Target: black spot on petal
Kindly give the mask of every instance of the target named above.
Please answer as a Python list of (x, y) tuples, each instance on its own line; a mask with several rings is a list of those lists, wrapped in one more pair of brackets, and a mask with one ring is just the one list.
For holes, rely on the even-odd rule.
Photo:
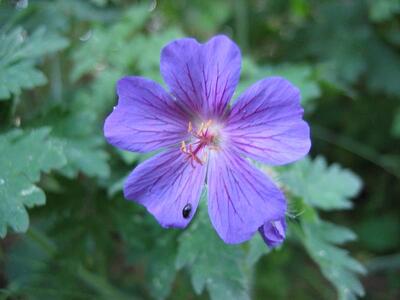
[(185, 219), (189, 218), (190, 214), (191, 214), (192, 206), (189, 202), (188, 204), (186, 204), (182, 211), (182, 214)]

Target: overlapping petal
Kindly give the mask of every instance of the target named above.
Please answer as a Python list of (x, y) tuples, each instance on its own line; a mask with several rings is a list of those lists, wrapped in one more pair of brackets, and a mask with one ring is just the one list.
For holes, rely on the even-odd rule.
[[(188, 162), (187, 157), (178, 149), (170, 149), (151, 158), (138, 166), (128, 177), (124, 185), (124, 194), (125, 198), (135, 201), (145, 206), (149, 212), (153, 215), (163, 227), (174, 227), (183, 228), (190, 222), (197, 208), (202, 189), (205, 181), (206, 168), (199, 164), (192, 165)], [(185, 208), (189, 208), (189, 212), (186, 216), (182, 213)]]
[(236, 153), (230, 150), (225, 149), (217, 152), (214, 151), (210, 152), (207, 182), (208, 182), (208, 209), (211, 222), (221, 238), (227, 243), (240, 243), (250, 239), (253, 234), (262, 226), (266, 220), (274, 220), (280, 218), (286, 212), (286, 202), (283, 194), (263, 173), (249, 164), (246, 160)]
[(167, 94), (161, 86), (154, 81), (139, 77), (124, 77), (117, 83), (118, 104), (107, 118), (104, 127), (104, 133), (106, 138), (109, 143), (122, 149), (137, 152), (143, 152), (152, 151), (164, 146), (172, 145), (181, 142), (186, 136), (189, 117), (187, 113)]
[(279, 165), (292, 162), (306, 155), (309, 151), (311, 145), (309, 127), (303, 119), (303, 110), (300, 104), (300, 97), (299, 90), (288, 81), (279, 77), (272, 77), (260, 81), (256, 83), (249, 88), (240, 96), (233, 106), (227, 122), (225, 130), (229, 135), (231, 141), (234, 147), (243, 153), (255, 159), (271, 165)]
[(241, 65), (241, 58), (240, 49), (227, 36), (216, 36), (204, 44), (198, 43), (195, 39), (187, 38), (176, 40), (164, 47), (161, 54), (161, 72), (164, 79), (177, 99), (187, 107), (187, 110), (197, 114), (206, 119), (221, 116), (233, 94), (239, 80)]
[(260, 227), (259, 231), (266, 244), (271, 248), (277, 247), (278, 246), (282, 244), (286, 237), (286, 232), (287, 226), (285, 218), (285, 216), (283, 216), (279, 219), (275, 220), (269, 220), (261, 227)]

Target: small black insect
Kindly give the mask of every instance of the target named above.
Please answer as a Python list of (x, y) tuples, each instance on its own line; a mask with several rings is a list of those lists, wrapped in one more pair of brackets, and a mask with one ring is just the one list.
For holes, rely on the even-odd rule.
[(182, 214), (185, 219), (187, 219), (190, 215), (192, 209), (192, 205), (189, 203), (185, 205), (182, 211)]

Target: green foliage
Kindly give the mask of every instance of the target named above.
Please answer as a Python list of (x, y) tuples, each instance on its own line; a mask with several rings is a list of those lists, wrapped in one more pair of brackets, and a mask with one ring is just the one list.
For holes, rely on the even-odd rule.
[[(27, 233), (26, 239), (16, 241), (12, 246), (12, 252), (7, 258), (5, 264), (5, 272), (12, 282), (8, 289), (4, 292), (5, 296), (14, 297), (24, 294), (29, 294), (31, 299), (52, 299), (56, 298), (63, 299), (119, 299), (123, 300), (136, 298), (129, 297), (121, 291), (116, 288), (106, 279), (102, 276), (88, 269), (77, 262), (65, 258), (65, 250), (59, 249), (42, 231), (31, 227)], [(61, 273), (57, 276), (53, 276), (55, 271)]]
[[(308, 33), (307, 50), (318, 58), (320, 63), (318, 67), (321, 79), (341, 89), (345, 90), (347, 94), (354, 96), (353, 86), (365, 77), (368, 89), (374, 92), (381, 92), (391, 95), (400, 95), (400, 90), (394, 80), (400, 75), (400, 57), (380, 39), (378, 34), (365, 18), (367, 12), (366, 1), (359, 0), (351, 2), (339, 1), (324, 2), (315, 9), (320, 17), (316, 19), (314, 24), (308, 24)], [(372, 15), (382, 18), (396, 12), (395, 6), (385, 10), (385, 4), (394, 1), (383, 1), (371, 1), (370, 11)], [(354, 34), (346, 34), (351, 27)]]
[(369, 0), (369, 12), (372, 20), (375, 21), (380, 22), (385, 21), (389, 19), (395, 15), (400, 12), (400, 2), (396, 0)]
[(95, 120), (95, 115), (89, 111), (73, 112), (66, 114), (61, 114), (54, 110), (50, 119), (45, 121), (52, 123), (54, 129), (52, 133), (54, 140), (61, 144), (68, 162), (60, 171), (64, 175), (70, 178), (76, 177), (79, 171), (88, 176), (97, 176), (101, 178), (105, 178), (109, 176), (110, 170), (107, 162), (108, 154), (101, 148), (104, 144), (104, 140), (95, 134), (94, 124)]
[(302, 225), (304, 232), (304, 238), (303, 242), (308, 252), (313, 259), (319, 266), (324, 275), (335, 287), (338, 293), (338, 299), (345, 300), (356, 299), (356, 296), (364, 296), (364, 290), (361, 283), (355, 274), (365, 274), (366, 270), (359, 262), (349, 256), (348, 252), (336, 246), (355, 239), (355, 234), (347, 228), (342, 227), (316, 219), (313, 221), (304, 221)]
[[(14, 244), (11, 252), (5, 263), (5, 270), (9, 278), (13, 284), (9, 288), (5, 296), (11, 296), (15, 292), (20, 291), (23, 287), (26, 288), (32, 285), (32, 282), (40, 278), (39, 274), (46, 271), (46, 267), (50, 260), (50, 255), (47, 251), (43, 251), (39, 242), (35, 242), (34, 237), (35, 232), (30, 229), (28, 233), (31, 238), (24, 239)], [(42, 241), (39, 238), (35, 241)]]
[(338, 165), (334, 164), (328, 167), (326, 161), (323, 157), (318, 157), (313, 160), (306, 158), (286, 169), (282, 170), (281, 179), (295, 196), (299, 197), (296, 201), (304, 214), (301, 219), (301, 232), (299, 236), (300, 240), (313, 260), (318, 264), (322, 273), (333, 285), (337, 291), (339, 300), (354, 299), (358, 296), (364, 296), (364, 289), (356, 274), (366, 274), (365, 268), (356, 260), (351, 257), (347, 251), (338, 247), (347, 242), (356, 240), (356, 236), (351, 230), (320, 219), (317, 212), (314, 208), (325, 210), (347, 209), (353, 207), (349, 199), (358, 193), (361, 187), (361, 180), (351, 171), (343, 169)]
[(265, 243), (262, 238), (261, 235), (256, 234), (249, 242), (249, 246), (248, 253), (246, 259), (247, 265), (252, 266), (264, 255), (268, 254), (271, 250), (267, 247), (266, 247)]
[(90, 74), (99, 77), (100, 82), (102, 76), (109, 76), (110, 74), (117, 74), (113, 80), (104, 80), (109, 84), (102, 90), (112, 91), (110, 84), (114, 85), (115, 81), (122, 76), (134, 70), (145, 76), (150, 76), (154, 79), (160, 78), (159, 71), (159, 58), (162, 47), (171, 40), (181, 37), (182, 33), (179, 29), (172, 27), (160, 30), (156, 32), (148, 34), (144, 34), (141, 32), (149, 22), (150, 13), (147, 6), (143, 5), (139, 6), (135, 6), (123, 14), (118, 22), (111, 27), (107, 26), (95, 28), (87, 32), (88, 40), (83, 42), (82, 44), (73, 55), (74, 67), (71, 73), (71, 79), (76, 80), (86, 74)]
[(124, 13), (120, 21), (110, 28), (105, 27), (95, 28), (86, 33), (87, 37), (83, 41), (82, 46), (74, 54), (73, 58), (76, 63), (71, 74), (71, 79), (76, 80), (80, 78), (84, 74), (95, 71), (96, 69), (109, 66), (116, 67), (125, 67), (132, 63), (132, 57), (127, 61), (123, 59), (127, 57), (125, 53), (129, 49), (134, 49), (134, 47), (130, 47), (124, 43), (142, 27), (149, 16), (149, 12), (145, 6), (136, 6)]
[(40, 27), (30, 35), (20, 27), (8, 32), (0, 31), (0, 100), (8, 99), (13, 95), (19, 95), (22, 89), (31, 89), (37, 86), (44, 85), (47, 81), (45, 75), (35, 67), (39, 58), (43, 56), (57, 51), (66, 47), (68, 43), (66, 39), (58, 35), (47, 32), (45, 27)]
[(177, 271), (175, 267), (176, 249), (175, 236), (168, 236), (168, 234), (166, 238), (161, 238), (156, 244), (151, 251), (151, 260), (149, 264), (148, 276), (150, 293), (155, 299), (166, 299), (170, 295)]
[(3, 239), (7, 232), (7, 225), (17, 232), (24, 232), (28, 229), (29, 219), (26, 207), (30, 208), (36, 205), (44, 205), (45, 201), (45, 195), (43, 191), (33, 183), (39, 182), (41, 172), (46, 172), (62, 167), (66, 162), (61, 146), (57, 143), (48, 138), (50, 130), (47, 127), (29, 132), (18, 130), (11, 131), (6, 134), (0, 136), (0, 151), (1, 155), (0, 164), (1, 175), (0, 182), (0, 235)]
[(172, 12), (168, 16), (169, 18), (174, 19), (182, 24), (182, 28), (185, 28), (189, 35), (197, 36), (200, 38), (207, 38), (214, 33), (215, 29), (222, 25), (231, 16), (234, 11), (234, 6), (238, 3), (232, 3), (222, 0), (209, 1), (193, 0), (189, 3), (185, 1), (177, 1), (173, 3), (167, 2), (169, 1), (157, 2), (161, 9)]
[(283, 172), (281, 179), (290, 189), (295, 195), (303, 198), (306, 203), (316, 208), (325, 210), (340, 209), (348, 209), (352, 207), (352, 203), (348, 200), (357, 194), (362, 186), (360, 178), (350, 171), (342, 168), (338, 165), (334, 164), (328, 167), (326, 160), (322, 157), (318, 157), (313, 160), (307, 158), (291, 166), (288, 171)]
[[(179, 247), (176, 262), (177, 268), (188, 267), (193, 287), (197, 294), (201, 294), (205, 287), (209, 292), (211, 299), (249, 299), (246, 275), (244, 268), (245, 255), (242, 249), (231, 245), (224, 244), (217, 235), (211, 225), (207, 213), (205, 204), (199, 210), (195, 219), (189, 228), (179, 237)], [(202, 193), (204, 198), (206, 193)], [(201, 199), (205, 202), (206, 199)]]

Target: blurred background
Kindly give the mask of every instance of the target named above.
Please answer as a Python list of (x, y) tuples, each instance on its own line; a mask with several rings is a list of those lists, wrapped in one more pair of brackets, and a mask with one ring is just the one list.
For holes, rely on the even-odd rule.
[[(0, 237), (0, 299), (336, 299), (355, 299), (365, 294), (364, 299), (400, 299), (400, 0), (287, 0), (193, 0), (155, 1), (101, 0), (0, 0)], [(269, 251), (258, 237), (240, 246), (224, 246), (210, 227), (204, 206), (188, 230), (163, 230), (141, 206), (124, 201), (121, 191), (123, 179), (145, 156), (120, 151), (107, 145), (103, 139), (102, 126), (105, 117), (116, 103), (115, 82), (124, 75), (141, 75), (162, 82), (159, 72), (159, 56), (161, 48), (172, 39), (190, 35), (204, 42), (217, 33), (224, 33), (236, 41), (242, 49), (243, 61), (241, 81), (236, 95), (256, 80), (272, 75), (284, 76), (300, 88), (306, 119), (311, 125), (313, 147), (310, 157), (292, 166), (276, 169), (275, 179), (286, 189), (290, 205), (289, 239), (280, 249)]]

